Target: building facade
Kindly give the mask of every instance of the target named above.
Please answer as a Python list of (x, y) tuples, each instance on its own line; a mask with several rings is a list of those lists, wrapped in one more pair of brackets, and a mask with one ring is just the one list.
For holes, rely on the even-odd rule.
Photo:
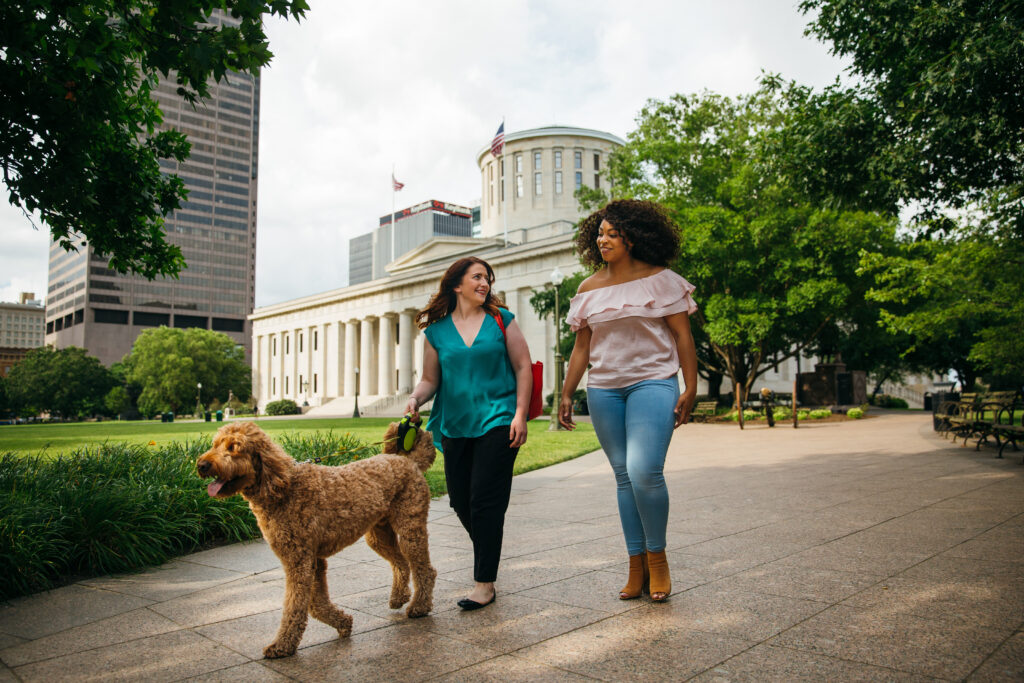
[[(260, 403), (287, 398), (312, 406), (311, 414), (351, 416), (357, 391), (361, 407), (380, 405), (401, 408), (409, 391), (415, 386), (422, 364), (423, 335), (413, 322), (417, 312), (425, 307), (446, 268), (460, 256), (474, 255), (489, 261), (496, 273), (495, 289), (512, 311), (529, 344), (533, 359), (545, 361), (545, 394), (551, 391), (554, 383), (553, 356), (555, 328), (552, 318), (540, 319), (529, 304), (532, 294), (548, 286), (556, 266), (566, 276), (581, 269), (574, 250), (574, 226), (581, 216), (574, 195), (577, 172), (582, 183), (601, 183), (600, 170), (606, 166), (608, 154), (624, 141), (605, 132), (560, 126), (509, 133), (501, 159), (496, 159), (486, 147), (476, 156), (484, 195), (479, 206), (469, 210), (472, 224), (478, 212), (480, 225), (462, 235), (433, 230), (428, 239), (397, 243), (395, 259), (391, 258), (389, 239), (360, 237), (362, 253), (351, 266), (379, 263), (385, 272), (367, 281), (357, 282), (352, 272), (348, 287), (257, 309), (253, 313), (253, 390)], [(504, 206), (499, 204), (502, 159), (508, 172)], [(400, 236), (403, 232), (403, 220), (396, 220)]]
[[(472, 209), (438, 200), (431, 200), (379, 217), (379, 227), (369, 233), (349, 240), (349, 285), (359, 284), (387, 276), (389, 263), (399, 256), (408, 252), (435, 237), (472, 237)], [(397, 236), (392, 244), (393, 234)], [(395, 225), (392, 229), (392, 217)]]
[[(176, 129), (186, 134), (193, 148), (185, 164), (161, 160), (163, 171), (180, 175), (190, 193), (179, 210), (165, 218), (166, 239), (181, 248), (187, 265), (178, 279), (162, 278), (150, 281), (140, 277), (120, 275), (107, 268), (107, 260), (85, 245), (76, 252), (67, 252), (55, 243), (50, 251), (45, 333), (45, 343), (58, 347), (81, 346), (107, 366), (124, 358), (142, 330), (160, 326), (211, 329), (228, 334), (249, 352), (252, 338), (248, 315), (254, 308), (259, 108), (260, 104), (259, 77), (233, 73), (219, 83), (210, 83), (210, 97), (194, 108), (177, 95), (175, 82), (162, 80), (154, 93), (164, 115), (163, 129)], [(237, 25), (237, 21), (218, 12), (209, 21), (215, 25)]]
[(6, 377), (15, 364), (24, 358), (27, 351), (42, 346), (44, 341), (44, 309), (33, 293), (22, 293), (18, 303), (0, 302), (0, 376)]

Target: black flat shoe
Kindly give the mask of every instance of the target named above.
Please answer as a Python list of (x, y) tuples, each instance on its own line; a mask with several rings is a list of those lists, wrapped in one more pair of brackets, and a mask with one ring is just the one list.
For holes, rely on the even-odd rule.
[(466, 598), (460, 600), (456, 603), (463, 611), (471, 611), (480, 609), (493, 603), (496, 598), (496, 590), (490, 600), (485, 603), (479, 603), (470, 599)]

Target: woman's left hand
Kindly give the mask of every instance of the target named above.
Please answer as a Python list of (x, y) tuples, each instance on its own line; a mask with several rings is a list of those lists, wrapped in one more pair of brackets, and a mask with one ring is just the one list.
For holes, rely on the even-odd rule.
[(679, 427), (680, 425), (688, 423), (695, 403), (696, 396), (696, 392), (686, 391), (680, 395), (674, 410), (675, 418), (675, 422), (674, 427)]
[(515, 448), (521, 447), (527, 441), (527, 423), (525, 417), (521, 415), (516, 415), (511, 422), (510, 433), (510, 447)]

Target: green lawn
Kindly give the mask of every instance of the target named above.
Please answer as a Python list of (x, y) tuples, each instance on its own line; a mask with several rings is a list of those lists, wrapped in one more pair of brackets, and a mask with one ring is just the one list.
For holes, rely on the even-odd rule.
[[(0, 425), (0, 453), (13, 452), (21, 454), (55, 456), (73, 449), (110, 442), (163, 445), (208, 437), (224, 423), (188, 422), (162, 423), (157, 421), (122, 422), (109, 421), (94, 423), (23, 425)], [(591, 424), (580, 422), (574, 432), (549, 432), (547, 420), (536, 420), (529, 423), (528, 443), (521, 449), (515, 465), (515, 475), (573, 458), (600, 448)], [(256, 421), (270, 435), (289, 433), (296, 434), (331, 431), (351, 434), (360, 441), (367, 443), (380, 441), (391, 418), (338, 418), (334, 419), (264, 419)], [(445, 493), (442, 456), (438, 454), (437, 460), (426, 475), (434, 496)]]

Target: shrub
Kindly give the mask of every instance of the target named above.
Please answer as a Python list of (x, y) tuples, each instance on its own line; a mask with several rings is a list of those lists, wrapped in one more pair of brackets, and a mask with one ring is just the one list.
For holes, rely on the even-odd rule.
[(879, 394), (869, 398), (871, 404), (882, 408), (895, 409), (907, 409), (909, 406), (907, 402), (903, 399), (886, 394)]
[(274, 401), (267, 404), (264, 413), (269, 416), (284, 415), (290, 415), (299, 414), (301, 411), (298, 405), (293, 400), (287, 399)]
[(809, 419), (822, 419), (830, 417), (832, 414), (831, 410), (827, 409), (817, 409), (809, 411), (808, 415)]
[[(80, 449), (61, 457), (3, 455), (0, 459), (0, 600), (59, 586), (69, 578), (125, 572), (164, 563), (172, 557), (212, 545), (260, 537), (259, 531), (246, 501), (237, 495), (227, 499), (210, 498), (195, 471), (195, 461), (211, 445), (209, 438), (157, 448), (111, 443)], [(376, 453), (376, 449), (363, 445), (351, 436), (315, 433), (304, 438), (286, 435), (279, 442), (296, 460), (328, 455), (323, 464), (338, 465)]]
[(798, 412), (798, 420), (804, 420), (808, 419), (809, 411), (805, 409), (799, 409)]
[(792, 411), (787, 407), (778, 407), (773, 410), (773, 415), (774, 419), (781, 421), (786, 420), (790, 420), (792, 417)]
[(849, 418), (854, 419), (860, 419), (864, 417), (864, 411), (859, 408), (851, 408), (846, 413)]

